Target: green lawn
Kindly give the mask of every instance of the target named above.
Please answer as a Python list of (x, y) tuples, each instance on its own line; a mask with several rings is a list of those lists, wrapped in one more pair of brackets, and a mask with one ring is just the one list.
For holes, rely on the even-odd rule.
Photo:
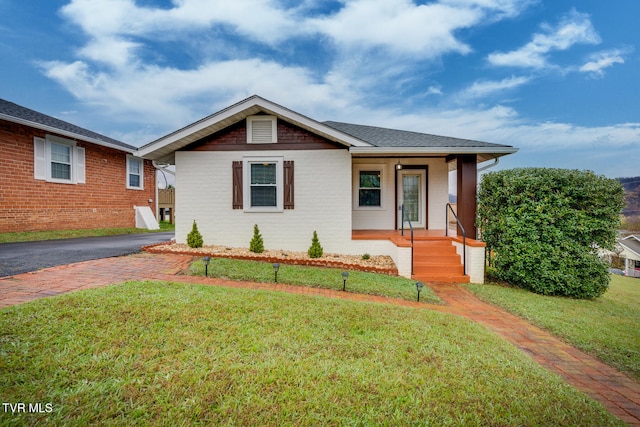
[(443, 313), (385, 305), (263, 291), (165, 283), (135, 282), (62, 295), (0, 310), (0, 399), (4, 402), (52, 403), (52, 413), (14, 415), (0, 411), (0, 425), (176, 425), (399, 425), (623, 425), (599, 405), (542, 368), (510, 344), (468, 320)]
[(524, 290), (499, 286), (475, 285), (468, 285), (469, 289), (484, 300), (503, 307), (513, 313), (521, 316), (563, 338), (574, 345), (599, 358), (609, 365), (614, 366), (636, 379), (640, 379), (640, 280), (614, 275), (611, 280), (609, 290), (601, 297), (595, 300), (577, 300), (560, 297), (541, 296)]
[[(350, 270), (345, 289), (350, 292), (373, 295), (377, 295), (414, 301), (417, 299), (416, 281), (400, 277)], [(302, 266), (281, 264), (278, 274), (278, 283), (338, 290), (343, 290), (342, 269)], [(274, 271), (271, 263), (221, 258), (212, 258), (208, 267), (208, 276), (228, 279), (259, 282), (274, 282)], [(420, 302), (441, 303), (441, 301), (430, 288), (424, 286), (420, 296)], [(198, 260), (191, 264), (191, 274), (205, 276), (205, 268), (202, 261)]]
[(151, 230), (136, 228), (113, 228), (91, 229), (43, 231), (39, 232), (22, 232), (0, 233), (0, 243), (6, 243), (49, 240), (83, 237), (91, 237), (130, 234), (150, 233), (154, 232), (171, 231), (175, 230), (175, 226), (166, 221), (161, 221), (159, 230)]

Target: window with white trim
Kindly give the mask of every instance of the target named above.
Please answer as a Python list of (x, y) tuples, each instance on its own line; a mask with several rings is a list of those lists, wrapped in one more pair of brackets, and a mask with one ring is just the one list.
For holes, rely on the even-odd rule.
[(267, 158), (246, 158), (243, 160), (244, 180), (244, 210), (258, 212), (283, 212), (283, 157), (269, 157)]
[(143, 159), (127, 155), (127, 189), (143, 189), (143, 176), (144, 166)]
[(384, 209), (384, 195), (383, 186), (385, 174), (385, 165), (381, 164), (355, 164), (353, 171), (353, 207), (357, 210), (377, 210)]
[(263, 115), (259, 115), (255, 116), (251, 116), (247, 117), (247, 144), (264, 144), (277, 143), (277, 119), (275, 116)]
[(85, 148), (77, 146), (75, 141), (48, 134), (45, 138), (34, 138), (34, 179), (57, 183), (72, 184), (85, 183)]

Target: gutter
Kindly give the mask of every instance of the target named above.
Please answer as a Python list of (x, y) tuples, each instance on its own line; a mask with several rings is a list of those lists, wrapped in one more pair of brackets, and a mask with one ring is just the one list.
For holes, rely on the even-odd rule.
[(495, 159), (494, 157), (494, 162), (490, 164), (477, 169), (478, 174), (479, 173), (491, 168), (497, 166), (499, 162), (499, 158), (497, 156)]
[(494, 154), (503, 155), (512, 154), (518, 151), (518, 149), (510, 146), (504, 146), (502, 147), (352, 147), (348, 150), (353, 154), (393, 154), (397, 155), (402, 154), (414, 154), (418, 155), (423, 154), (440, 154), (444, 155), (457, 154)]

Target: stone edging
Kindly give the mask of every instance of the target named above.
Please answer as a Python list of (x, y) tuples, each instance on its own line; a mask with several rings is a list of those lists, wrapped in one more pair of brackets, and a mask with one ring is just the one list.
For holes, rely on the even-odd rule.
[(214, 258), (224, 258), (248, 260), (268, 262), (273, 263), (277, 262), (282, 264), (311, 266), (337, 268), (390, 275), (397, 276), (398, 274), (397, 268), (388, 268), (372, 266), (366, 266), (358, 264), (345, 263), (337, 261), (332, 261), (308, 259), (291, 259), (284, 257), (262, 256), (259, 255), (253, 256), (226, 254), (212, 253), (204, 251), (178, 251), (157, 249), (156, 246), (164, 246), (172, 244), (174, 242), (162, 242), (154, 244), (143, 246), (141, 250), (148, 253), (189, 255), (195, 257), (201, 257), (208, 256)]

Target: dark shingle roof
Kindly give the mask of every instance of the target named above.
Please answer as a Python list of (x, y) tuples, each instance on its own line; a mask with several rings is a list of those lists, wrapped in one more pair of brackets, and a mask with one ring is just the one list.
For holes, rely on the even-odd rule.
[(640, 238), (635, 236), (630, 236), (626, 238), (619, 241), (619, 243), (636, 253), (640, 255)]
[(126, 151), (135, 151), (136, 147), (69, 123), (2, 99), (0, 99), (0, 118), (4, 118), (10, 121), (17, 121), (11, 119), (17, 119), (21, 122), (28, 122), (37, 128), (47, 128), (53, 131), (57, 130), (67, 134), (72, 134), (78, 137), (78, 139), (86, 138), (91, 142), (107, 145), (116, 148), (120, 148)]
[(498, 148), (509, 147), (504, 145), (450, 137), (434, 135), (416, 132), (391, 129), (372, 126), (359, 125), (332, 121), (327, 121), (322, 123), (324, 124), (366, 142), (378, 147), (460, 147), (462, 148), (483, 147), (489, 148), (492, 147)]

